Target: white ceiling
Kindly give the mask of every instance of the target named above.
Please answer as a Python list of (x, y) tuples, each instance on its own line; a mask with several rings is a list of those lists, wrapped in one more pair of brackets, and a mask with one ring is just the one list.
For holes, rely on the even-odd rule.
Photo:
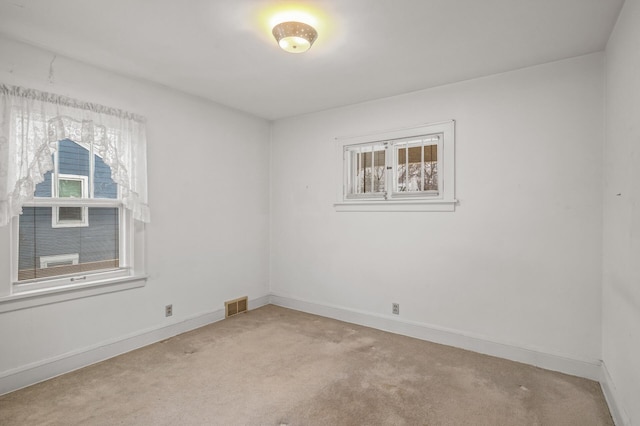
[(270, 33), (266, 13), (285, 4), (281, 1), (248, 0), (0, 0), (0, 33), (97, 66), (160, 83), (268, 119), (276, 119), (390, 96), (603, 50), (624, 0), (317, 0), (296, 2), (317, 10), (319, 38), (306, 54), (291, 54), (281, 51)]

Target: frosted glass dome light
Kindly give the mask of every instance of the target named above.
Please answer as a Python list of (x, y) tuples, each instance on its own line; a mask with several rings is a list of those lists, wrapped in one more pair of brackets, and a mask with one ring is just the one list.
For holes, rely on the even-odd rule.
[(280, 47), (284, 50), (290, 53), (302, 53), (310, 49), (310, 48), (318, 37), (317, 31), (311, 26), (307, 24), (299, 22), (290, 21), (288, 22), (283, 22), (274, 26), (272, 32)]

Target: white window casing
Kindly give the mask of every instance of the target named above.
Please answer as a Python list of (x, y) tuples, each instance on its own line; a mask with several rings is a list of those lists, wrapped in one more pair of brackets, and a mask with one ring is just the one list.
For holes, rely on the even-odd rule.
[[(454, 211), (457, 201), (455, 197), (455, 121), (448, 121), (354, 137), (336, 138), (337, 166), (336, 202), (334, 205), (337, 211)], [(410, 151), (414, 159), (409, 163)], [(414, 174), (409, 177), (410, 169)]]
[[(140, 221), (134, 220), (130, 211), (120, 207), (120, 267), (116, 269), (54, 277), (42, 280), (36, 280), (18, 281), (17, 253), (18, 243), (17, 239), (19, 219), (14, 217), (10, 229), (12, 250), (11, 271), (12, 290), (10, 296), (0, 297), (0, 313), (36, 306), (141, 287), (145, 285), (147, 277), (146, 273), (145, 224)], [(94, 205), (107, 206), (111, 200), (92, 200)]]
[[(19, 281), (17, 261), (12, 262), (12, 272), (13, 294), (26, 294), (41, 290), (61, 288), (72, 288), (94, 282), (107, 282), (111, 279), (115, 279), (137, 275), (144, 275), (144, 256), (137, 258), (133, 255), (133, 251), (143, 249), (144, 245), (143, 235), (133, 232), (137, 222), (133, 220), (129, 211), (123, 208), (119, 208), (119, 267), (110, 270), (90, 271), (46, 278)], [(112, 207), (117, 206), (117, 200), (104, 200), (93, 200), (92, 206)], [(19, 231), (18, 226), (18, 218), (15, 218), (12, 227), (12, 234), (16, 235)], [(18, 253), (18, 238), (12, 238), (14, 245), (12, 253)]]
[[(6, 171), (0, 178), (0, 226), (9, 226), (11, 267), (6, 277), (11, 283), (9, 295), (0, 297), (0, 313), (19, 309), (144, 286), (146, 279), (145, 254), (145, 225), (150, 216), (147, 203), (145, 118), (132, 113), (34, 90), (0, 84), (0, 168)], [(113, 238), (85, 240), (89, 242), (104, 242), (115, 250), (113, 257), (95, 257), (95, 247), (89, 243), (91, 256), (83, 262), (83, 252), (73, 248), (63, 240), (53, 240), (53, 234), (45, 236), (59, 246), (26, 257), (20, 250), (20, 232), (23, 207), (33, 209), (34, 220), (26, 222), (34, 232), (43, 233), (42, 208), (51, 208), (50, 229), (61, 228), (89, 227), (89, 213), (111, 215), (104, 222)], [(88, 150), (90, 161), (89, 176), (60, 174), (57, 166), (59, 150), (57, 143), (62, 140), (70, 140)], [(117, 188), (117, 198), (94, 198), (94, 153), (110, 170), (110, 175)], [(34, 190), (51, 170), (51, 195), (35, 196)], [(20, 265), (20, 259), (33, 259), (34, 274), (25, 274)], [(69, 229), (67, 233), (79, 242), (88, 231)]]

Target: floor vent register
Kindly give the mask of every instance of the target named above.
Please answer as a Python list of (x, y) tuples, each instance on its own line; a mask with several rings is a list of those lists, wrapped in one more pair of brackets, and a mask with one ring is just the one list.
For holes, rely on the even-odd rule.
[(225, 302), (225, 318), (236, 315), (240, 313), (246, 312), (248, 309), (248, 296), (240, 298)]

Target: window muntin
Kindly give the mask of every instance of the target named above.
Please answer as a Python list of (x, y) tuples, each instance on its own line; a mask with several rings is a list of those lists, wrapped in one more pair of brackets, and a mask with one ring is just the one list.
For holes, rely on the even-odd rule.
[(337, 139), (339, 168), (341, 175), (337, 190), (338, 200), (335, 205), (339, 211), (376, 211), (380, 206), (383, 211), (455, 211), (454, 183), (455, 121), (450, 121), (356, 137)]

